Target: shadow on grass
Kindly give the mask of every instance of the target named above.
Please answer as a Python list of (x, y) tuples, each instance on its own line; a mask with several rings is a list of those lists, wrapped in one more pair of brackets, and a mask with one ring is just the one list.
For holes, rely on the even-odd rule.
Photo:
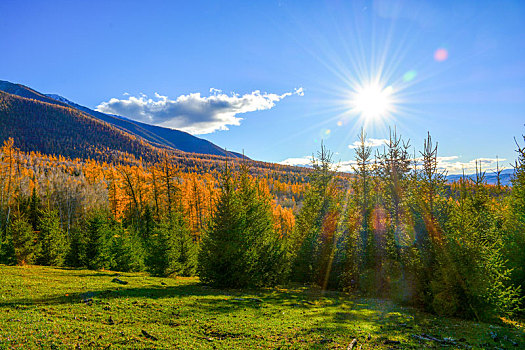
[[(121, 285), (111, 282), (111, 278), (107, 278), (107, 287), (96, 289), (86, 292), (70, 292), (66, 294), (54, 294), (38, 298), (20, 298), (0, 303), (0, 308), (7, 308), (16, 309), (34, 306), (83, 304), (87, 307), (105, 305), (113, 299), (131, 299), (129, 302), (130, 306), (143, 307), (157, 300), (165, 299), (194, 298), (194, 302), (185, 312), (181, 311), (181, 317), (186, 312), (200, 311), (212, 314), (234, 313), (246, 309), (258, 309), (270, 307), (281, 309), (292, 308), (303, 310), (315, 310), (319, 313), (327, 313), (327, 317), (335, 317), (332, 321), (343, 323), (350, 319), (355, 319), (362, 314), (355, 310), (350, 314), (337, 313), (333, 316), (334, 310), (344, 303), (350, 300), (347, 295), (335, 293), (326, 294), (314, 289), (303, 287), (294, 286), (290, 289), (260, 289), (256, 290), (216, 289), (206, 286), (198, 282), (190, 282), (174, 286), (152, 285), (137, 287), (130, 285)], [(114, 273), (96, 275), (103, 277), (115, 277)], [(355, 304), (358, 310), (362, 307)], [(368, 315), (362, 315), (364, 319)], [(367, 307), (363, 304), (362, 309)]]
[[(138, 273), (131, 273), (121, 272), (102, 270), (86, 270), (85, 268), (65, 267), (52, 267), (55, 273), (58, 271), (64, 271), (68, 273), (60, 274), (65, 277), (116, 277), (120, 276), (125, 277), (131, 276), (136, 277)], [(147, 275), (143, 275), (145, 276), (140, 277), (147, 277)]]
[[(332, 348), (336, 341), (342, 341), (340, 335), (344, 333), (346, 339), (358, 338), (363, 342), (371, 333), (372, 339), (368, 345), (384, 347), (387, 340), (399, 337), (403, 338), (403, 348), (420, 348), (421, 344), (407, 335), (416, 332), (439, 336), (439, 333), (433, 333), (436, 321), (429, 317), (430, 327), (420, 328), (412, 315), (417, 314), (412, 309), (399, 307), (390, 301), (381, 299), (361, 299), (344, 293), (332, 292), (323, 292), (317, 289), (295, 285), (282, 288), (247, 290), (223, 289), (216, 289), (201, 284), (195, 280), (175, 280), (176, 286), (161, 285), (161, 280), (141, 280), (142, 285), (137, 286), (138, 281), (121, 274), (123, 280), (128, 280), (131, 284), (121, 285), (110, 281), (118, 274), (111, 272), (93, 272), (93, 276), (101, 277), (98, 286), (87, 292), (68, 292), (68, 294), (52, 294), (39, 298), (21, 298), (0, 302), (0, 309), (23, 309), (42, 306), (63, 305), (81, 305), (86, 308), (96, 308), (97, 312), (113, 300), (125, 301), (118, 306), (132, 310), (150, 310), (154, 312), (159, 308), (157, 301), (171, 299), (175, 301), (162, 305), (164, 316), (155, 316), (159, 322), (178, 323), (182, 320), (195, 318), (195, 315), (207, 315), (206, 320), (202, 320), (195, 332), (200, 336), (221, 339), (249, 336), (239, 329), (227, 326), (223, 329), (208, 319), (212, 317), (229, 314), (234, 315), (242, 315), (245, 310), (253, 311), (260, 308), (261, 312), (244, 313), (244, 317), (279, 318), (282, 311), (297, 309), (306, 313), (304, 318), (315, 317), (316, 321), (303, 329), (304, 319), (296, 329), (289, 319), (285, 321), (291, 326), (279, 332), (291, 337), (308, 339), (315, 348)], [(457, 339), (464, 335), (455, 335), (448, 328), (441, 338), (452, 335)], [(164, 279), (171, 284), (174, 280)], [(420, 318), (427, 318), (423, 313)], [(178, 304), (177, 300), (185, 300)]]

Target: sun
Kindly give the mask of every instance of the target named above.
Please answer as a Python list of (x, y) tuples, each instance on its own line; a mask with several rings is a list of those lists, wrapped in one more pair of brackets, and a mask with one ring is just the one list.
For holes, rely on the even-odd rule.
[(357, 86), (351, 96), (350, 101), (353, 111), (361, 116), (364, 120), (374, 120), (386, 118), (394, 112), (395, 106), (395, 100), (393, 94), (393, 90), (392, 86), (385, 86), (379, 83), (371, 83), (361, 86)]

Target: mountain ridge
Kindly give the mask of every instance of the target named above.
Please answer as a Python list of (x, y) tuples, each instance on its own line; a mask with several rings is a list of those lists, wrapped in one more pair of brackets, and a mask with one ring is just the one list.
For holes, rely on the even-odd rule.
[(145, 140), (155, 146), (166, 147), (185, 152), (202, 154), (223, 156), (235, 158), (243, 158), (242, 155), (236, 152), (228, 151), (218, 146), (207, 140), (196, 137), (188, 133), (178, 130), (151, 125), (131, 120), (125, 117), (109, 115), (89, 108), (76, 103), (58, 94), (44, 94), (24, 85), (0, 80), (0, 91), (26, 98), (34, 99), (43, 102), (76, 109), (104, 122), (108, 123), (121, 130), (128, 132)]
[[(514, 169), (505, 169), (501, 170), (500, 177), (500, 184), (505, 186), (513, 184), (511, 182), (514, 173)], [(463, 175), (459, 174), (455, 174), (451, 175), (446, 175), (447, 180), (452, 182), (457, 181), (464, 177), (471, 180), (475, 180), (477, 174), (467, 174)], [(486, 171), (485, 174), (485, 180), (488, 184), (497, 185), (497, 176), (496, 172), (490, 172)]]

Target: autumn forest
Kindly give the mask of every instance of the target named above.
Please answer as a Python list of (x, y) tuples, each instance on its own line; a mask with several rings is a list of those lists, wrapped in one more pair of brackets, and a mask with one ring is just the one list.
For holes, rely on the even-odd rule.
[[(122, 161), (108, 162), (21, 151), (11, 138), (5, 141), (0, 153), (0, 215), (1, 229), (0, 264), (36, 264), (122, 271), (146, 271), (155, 276), (200, 276), (202, 281), (211, 285), (236, 288), (272, 286), (290, 281), (316, 284), (323, 288), (356, 292), (373, 296), (386, 297), (444, 315), (481, 319), (494, 316), (516, 315), (522, 309), (525, 254), (522, 248), (525, 241), (525, 153), (518, 143), (518, 154), (512, 186), (490, 185), (484, 181), (484, 172), (480, 167), (474, 180), (466, 178), (449, 184), (437, 164), (437, 143), (428, 135), (417, 158), (410, 152), (408, 144), (393, 130), (383, 149), (374, 154), (361, 132), (354, 175), (338, 172), (330, 151), (323, 146), (312, 159), (312, 168), (287, 172), (281, 168), (261, 167), (247, 159), (217, 157), (211, 160), (190, 155), (185, 164), (168, 152), (160, 153), (157, 161), (145, 161), (129, 155)], [(186, 165), (191, 158), (194, 166)]]

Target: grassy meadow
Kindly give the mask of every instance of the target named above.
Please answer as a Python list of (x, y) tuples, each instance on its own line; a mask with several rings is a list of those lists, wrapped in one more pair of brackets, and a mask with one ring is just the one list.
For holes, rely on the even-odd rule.
[(493, 324), (479, 323), (457, 319), (441, 318), (399, 305), (387, 300), (363, 298), (337, 292), (322, 292), (316, 289), (296, 286), (257, 290), (218, 290), (201, 285), (197, 278), (157, 278), (138, 273), (122, 273), (42, 267), (0, 266), (0, 349), (116, 349), (120, 348), (185, 349), (347, 349), (354, 338), (358, 341), (353, 349), (409, 349), (431, 348), (470, 349), (525, 349), (525, 334), (523, 323), (500, 320)]

